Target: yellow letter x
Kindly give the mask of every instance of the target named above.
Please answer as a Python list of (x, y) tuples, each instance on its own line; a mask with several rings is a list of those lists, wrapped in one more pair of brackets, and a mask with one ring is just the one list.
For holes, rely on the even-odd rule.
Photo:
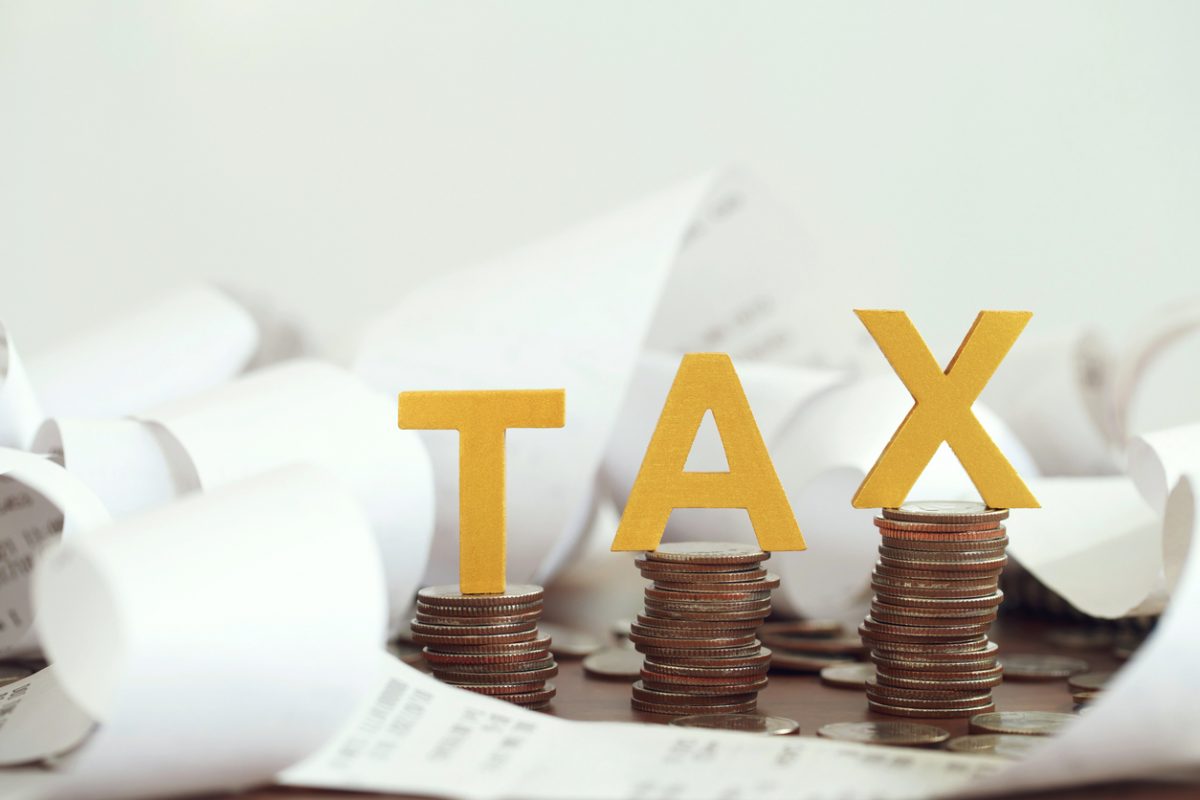
[(857, 508), (898, 507), (944, 440), (949, 444), (987, 505), (996, 508), (1039, 507), (1039, 504), (972, 412), (972, 405), (1031, 317), (1031, 312), (1003, 311), (981, 311), (944, 373), (904, 311), (856, 310), (856, 312), (916, 402), (859, 488), (851, 504)]

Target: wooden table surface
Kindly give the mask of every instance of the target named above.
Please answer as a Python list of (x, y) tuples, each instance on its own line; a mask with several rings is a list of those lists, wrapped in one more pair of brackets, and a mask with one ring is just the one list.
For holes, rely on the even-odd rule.
[[(812, 736), (819, 727), (830, 722), (895, 719), (867, 712), (863, 692), (823, 686), (817, 676), (772, 672), (769, 687), (759, 695), (759, 712), (792, 718), (801, 724), (800, 735)], [(662, 725), (667, 718), (632, 711), (629, 701), (629, 682), (598, 680), (584, 675), (579, 659), (559, 659), (560, 673), (554, 682), (559, 690), (550, 713), (569, 720), (633, 721)], [(1109, 649), (1068, 651), (1044, 638), (1050, 629), (1042, 624), (1007, 622), (995, 629), (993, 637), (1001, 646), (1001, 653), (1052, 653), (1076, 656), (1087, 660), (1095, 671), (1116, 669), (1120, 666)], [(1041, 683), (1008, 681), (994, 690), (998, 710), (1041, 710), (1071, 713), (1075, 704), (1064, 680)], [(1062, 800), (1092, 800), (1096, 798), (1129, 798), (1136, 800), (1194, 800), (1200, 793), (1196, 786), (1143, 782), (1023, 795), (1023, 797)], [(363, 798), (362, 794), (268, 787), (237, 796), (239, 800), (334, 800), (338, 798)], [(929, 720), (956, 735), (967, 733), (967, 720)]]

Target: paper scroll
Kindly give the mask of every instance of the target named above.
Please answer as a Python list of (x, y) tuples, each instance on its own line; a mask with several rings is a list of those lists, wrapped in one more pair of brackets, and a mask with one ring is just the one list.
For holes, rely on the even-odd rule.
[(226, 293), (210, 286), (197, 285), (180, 289), (51, 348), (30, 354), (23, 360), (17, 352), (11, 332), (0, 327), (0, 445), (27, 448), (45, 416), (117, 417), (141, 412), (168, 401), (216, 386), (239, 374), (256, 356), (265, 339), (253, 315)]
[(40, 798), (131, 798), (234, 789), (261, 781), (320, 746), (347, 717), (375, 681), (386, 620), (386, 596), (377, 545), (359, 505), (332, 474), (309, 467), (291, 467), (124, 520), (53, 549), (37, 569), (36, 600), (44, 644), (54, 666), (4, 690), (8, 696), (26, 686), (6, 716), (16, 725), (0, 724), (0, 756), (34, 748), (26, 734), (36, 727), (54, 759), (53, 771), (33, 775), (0, 771), (0, 791)]
[(137, 420), (97, 421), (65, 418), (51, 421), (39, 434), (36, 444), (41, 450), (61, 452), (66, 469), (99, 496), (109, 510), (118, 515), (152, 508), (196, 490), (208, 491), (294, 462), (325, 467), (354, 494), (366, 511), (378, 540), (387, 572), (393, 630), (402, 623), (425, 567), (432, 532), (433, 500), (429, 459), (417, 435), (396, 429), (392, 401), (366, 390), (354, 376), (330, 364), (304, 360), (270, 366), (207, 392), (148, 411)]

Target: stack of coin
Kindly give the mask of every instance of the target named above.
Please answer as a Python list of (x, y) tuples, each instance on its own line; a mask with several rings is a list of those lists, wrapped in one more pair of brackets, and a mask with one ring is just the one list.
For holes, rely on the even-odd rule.
[(537, 624), (543, 609), (543, 588), (535, 585), (515, 585), (498, 594), (463, 594), (457, 584), (422, 588), (418, 594), (415, 619), (411, 623), (413, 642), (424, 645), (423, 654), (435, 676), (446, 683), (533, 709), (546, 708), (555, 694), (555, 686), (546, 682), (559, 671), (550, 650), (550, 639), (540, 634)]
[(883, 537), (871, 583), (875, 592), (869, 615), (858, 629), (876, 667), (876, 678), (865, 685), (870, 710), (896, 716), (934, 718), (966, 717), (995, 710), (990, 690), (1002, 681), (1002, 669), (996, 658), (997, 647), (986, 636), (1003, 596), (998, 587), (1000, 575), (1007, 561), (1004, 520), (1009, 512), (970, 502), (916, 502), (885, 510), (875, 521)]
[(778, 577), (767, 573), (762, 564), (770, 556), (755, 546), (726, 543), (671, 543), (647, 553), (636, 561), (643, 577), (653, 582), (645, 591), (644, 611), (631, 626), (630, 640), (644, 657), (640, 680), (633, 684), (633, 708), (649, 713), (677, 716), (706, 713), (747, 713), (757, 709), (757, 693), (766, 686), (771, 654), (755, 636), (771, 609), (770, 592), (779, 585)]

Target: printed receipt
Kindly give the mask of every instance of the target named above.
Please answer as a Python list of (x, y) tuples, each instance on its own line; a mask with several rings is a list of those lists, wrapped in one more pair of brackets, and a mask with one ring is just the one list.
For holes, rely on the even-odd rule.
[(278, 776), (281, 783), (300, 786), (408, 793), (475, 800), (521, 797), (529, 800), (587, 798), (679, 798), (737, 800), (744, 798), (900, 798), (933, 795), (957, 790), (1006, 768), (998, 759), (844, 743), (806, 737), (765, 738), (736, 733), (623, 723), (569, 722), (448, 687), (386, 655), (379, 687), (339, 733), (321, 751)]

